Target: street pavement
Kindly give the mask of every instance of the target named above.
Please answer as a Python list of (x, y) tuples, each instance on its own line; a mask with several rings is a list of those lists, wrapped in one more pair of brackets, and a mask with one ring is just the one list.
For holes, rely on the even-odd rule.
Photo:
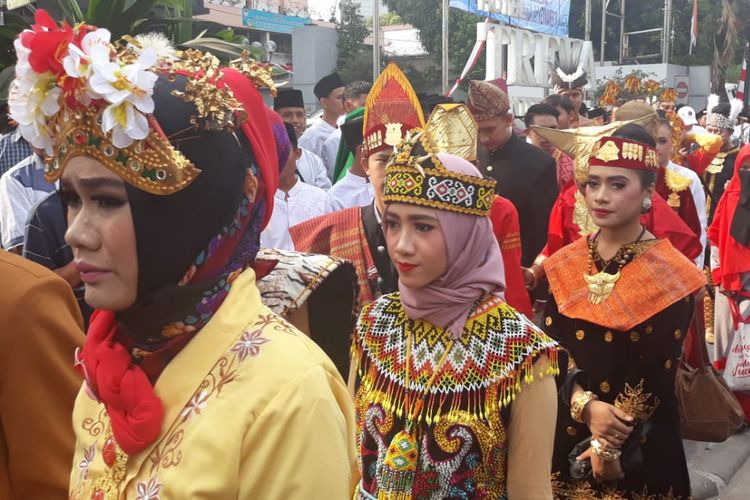
[(708, 443), (685, 440), (684, 445), (691, 479), (692, 495), (694, 500), (718, 499), (723, 500), (750, 500), (750, 428), (746, 427), (722, 443)]

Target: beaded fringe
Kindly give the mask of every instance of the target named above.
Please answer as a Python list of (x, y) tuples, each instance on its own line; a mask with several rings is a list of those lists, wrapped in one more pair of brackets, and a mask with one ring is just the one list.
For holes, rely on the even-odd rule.
[[(443, 419), (453, 420), (452, 416), (459, 410), (466, 411), (476, 417), (485, 420), (490, 412), (500, 410), (510, 405), (522, 388), (522, 382), (527, 385), (535, 381), (533, 365), (537, 357), (543, 354), (547, 356), (549, 361), (541, 376), (553, 376), (559, 374), (558, 348), (546, 348), (528, 355), (508, 376), (490, 384), (487, 388), (473, 389), (462, 389), (459, 382), (454, 389), (462, 395), (467, 394), (468, 409), (461, 398), (443, 392), (433, 391), (426, 395), (423, 410), (415, 420), (415, 424), (423, 422), (432, 425)], [(352, 354), (358, 361), (357, 369), (364, 390), (370, 393), (370, 401), (383, 406), (386, 411), (393, 414), (400, 419), (404, 418), (407, 411), (405, 407), (406, 388), (400, 383), (378, 373), (376, 368), (368, 359), (364, 357), (360, 346), (352, 345)], [(487, 391), (497, 391), (498, 406), (493, 408), (488, 407), (488, 402), (496, 398), (487, 398)], [(412, 391), (411, 398), (423, 396), (421, 391)], [(448, 402), (450, 406), (446, 409)]]

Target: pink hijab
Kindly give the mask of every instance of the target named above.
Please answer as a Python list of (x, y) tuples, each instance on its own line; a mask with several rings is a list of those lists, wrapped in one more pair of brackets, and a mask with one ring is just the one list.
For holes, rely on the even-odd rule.
[[(450, 331), (454, 338), (460, 337), (475, 302), (489, 294), (503, 298), (505, 287), (505, 275), (502, 257), (489, 217), (481, 217), (434, 209), (444, 238), (449, 266), (445, 273), (429, 284), (420, 288), (408, 288), (399, 280), (401, 303), (409, 318), (413, 320), (422, 319)], [(437, 153), (438, 157), (448, 170), (476, 177), (482, 176), (472, 164), (460, 157), (446, 153)]]

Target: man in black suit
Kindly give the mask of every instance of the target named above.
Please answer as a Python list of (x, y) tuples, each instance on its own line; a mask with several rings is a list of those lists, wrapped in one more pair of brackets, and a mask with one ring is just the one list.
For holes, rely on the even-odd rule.
[(524, 267), (530, 267), (546, 243), (550, 213), (558, 194), (556, 178), (556, 164), (552, 157), (512, 133), (513, 116), (507, 94), (492, 83), (481, 81), (469, 81), (469, 106), (478, 124), (478, 159), (481, 172), (497, 180), (497, 193), (511, 201), (518, 211), (521, 235), (522, 255), (521, 261)]

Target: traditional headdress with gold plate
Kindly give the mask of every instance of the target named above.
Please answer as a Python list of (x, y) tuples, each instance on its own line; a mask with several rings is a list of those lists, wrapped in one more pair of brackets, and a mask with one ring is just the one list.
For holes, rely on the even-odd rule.
[(496, 180), (471, 176), (450, 171), (442, 163), (436, 154), (443, 152), (450, 153), (468, 160), (476, 157), (476, 141), (477, 125), (467, 107), (462, 104), (440, 104), (431, 114), (425, 129), (412, 129), (397, 147), (386, 168), (384, 201), (412, 204), (477, 216), (488, 216), (495, 194)]
[[(10, 114), (18, 123), (22, 136), (36, 148), (45, 152), (45, 177), (50, 182), (57, 180), (68, 162), (74, 157), (84, 155), (97, 160), (131, 185), (152, 194), (169, 195), (186, 187), (200, 174), (199, 170), (171, 144), (154, 117), (154, 87), (160, 74), (179, 74), (189, 76), (185, 92), (172, 92), (185, 100), (193, 102), (196, 108), (195, 125), (212, 129), (239, 128), (247, 117), (227, 84), (223, 84), (218, 58), (196, 51), (179, 52), (164, 44), (151, 43), (155, 37), (126, 38), (116, 43), (111, 43), (109, 30), (82, 24), (72, 27), (65, 23), (60, 27), (45, 11), (40, 9), (31, 30), (24, 31), (14, 42), (17, 55), (16, 76), (9, 97)], [(269, 72), (244, 55), (231, 65), (253, 80), (256, 85), (273, 86)]]
[(594, 146), (589, 161), (589, 166), (600, 166), (613, 167), (656, 172), (658, 168), (658, 163), (655, 149), (648, 145), (637, 141), (618, 137), (605, 136), (599, 139)]
[(589, 157), (594, 146), (601, 137), (607, 136), (623, 126), (631, 123), (643, 125), (653, 120), (656, 115), (654, 113), (647, 116), (629, 121), (617, 121), (601, 126), (588, 126), (575, 129), (561, 130), (542, 127), (531, 125), (533, 130), (553, 145), (575, 159), (575, 178), (580, 183), (585, 182), (588, 175)]
[(400, 143), (408, 131), (414, 128), (420, 128), (424, 126), (424, 118), (420, 104), (415, 92), (406, 77), (396, 64), (390, 62), (376, 80), (367, 98), (365, 106), (363, 130), (364, 139), (363, 146), (364, 157), (380, 151), (391, 149)]

